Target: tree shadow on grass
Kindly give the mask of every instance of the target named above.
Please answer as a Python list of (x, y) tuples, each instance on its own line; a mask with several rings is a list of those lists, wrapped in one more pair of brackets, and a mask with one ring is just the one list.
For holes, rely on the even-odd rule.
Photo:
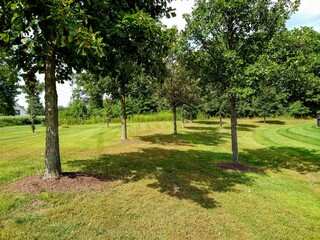
[[(256, 128), (259, 126), (252, 124), (237, 124), (237, 130), (240, 131), (249, 131), (247, 132), (254, 131), (251, 129)], [(223, 128), (231, 130), (231, 127), (225, 127)]]
[(266, 170), (276, 171), (277, 172), (282, 170), (280, 169), (288, 169), (296, 171), (303, 174), (311, 172), (316, 172), (320, 171), (320, 153), (314, 150), (309, 150), (304, 148), (282, 147), (271, 147), (269, 148), (265, 148), (253, 150), (251, 149), (243, 149), (244, 153), (240, 153), (240, 160), (244, 163)]
[(191, 126), (186, 126), (185, 129), (189, 130), (204, 131), (214, 131), (217, 130), (212, 127), (205, 127)]
[(258, 123), (262, 123), (276, 125), (285, 125), (285, 122), (284, 121), (276, 120), (268, 120), (265, 122), (261, 120), (259, 121), (255, 121)]
[(213, 208), (219, 205), (212, 197), (212, 192), (222, 192), (235, 191), (235, 184), (242, 184), (249, 185), (253, 183), (253, 178), (241, 172), (230, 172), (215, 167), (214, 163), (231, 159), (231, 155), (226, 153), (215, 153), (207, 151), (202, 151), (190, 150), (186, 151), (172, 150), (157, 148), (146, 148), (135, 152), (116, 154), (104, 154), (95, 159), (79, 160), (66, 162), (69, 166), (80, 169), (84, 172), (97, 174), (128, 182), (138, 181), (149, 177), (156, 180), (155, 183), (147, 185), (150, 187), (174, 197), (191, 200), (205, 208)]
[[(194, 121), (194, 123), (198, 124), (213, 125), (219, 125), (220, 123), (220, 121), (205, 120), (201, 120), (203, 121)], [(221, 122), (224, 124), (225, 124), (225, 122)]]
[[(219, 132), (217, 128), (205, 128), (207, 127), (202, 128), (200, 127), (197, 129), (201, 131), (192, 131), (188, 132), (188, 131), (181, 132), (177, 135), (169, 134), (171, 135), (165, 134), (159, 134), (140, 136), (135, 136), (142, 141), (150, 142), (154, 144), (169, 145), (181, 145), (186, 146), (202, 144), (203, 145), (213, 146), (215, 145), (222, 144), (229, 140), (231, 134)], [(194, 128), (189, 127), (186, 129), (190, 129), (194, 130)]]

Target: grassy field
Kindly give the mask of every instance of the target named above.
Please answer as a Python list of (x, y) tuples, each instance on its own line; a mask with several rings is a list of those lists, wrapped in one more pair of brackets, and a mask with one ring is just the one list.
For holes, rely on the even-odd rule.
[[(179, 129), (180, 134), (176, 136), (171, 135), (172, 129), (170, 122), (129, 123), (129, 141), (125, 143), (118, 140), (120, 135), (120, 126), (115, 124), (108, 128), (104, 125), (85, 125), (60, 128), (60, 140), (63, 171), (76, 171), (106, 175), (115, 178), (104, 190), (89, 190), (79, 193), (70, 192), (31, 194), (4, 191), (0, 192), (0, 239), (320, 239), (320, 128), (316, 127), (315, 120), (291, 120), (271, 121), (265, 124), (257, 120), (243, 120), (239, 119), (239, 149), (241, 162), (264, 170), (266, 174), (258, 174), (226, 171), (216, 167), (215, 163), (231, 160), (230, 129), (229, 121), (220, 129), (217, 121), (200, 121), (186, 124), (186, 129)], [(39, 126), (33, 135), (29, 126), (0, 127), (0, 187), (24, 177), (41, 174), (44, 167), (44, 146), (45, 128)]]

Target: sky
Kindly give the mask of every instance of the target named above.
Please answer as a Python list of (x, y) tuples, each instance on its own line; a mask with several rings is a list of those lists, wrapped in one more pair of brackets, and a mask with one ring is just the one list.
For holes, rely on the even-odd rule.
[[(298, 11), (288, 20), (286, 25), (288, 29), (292, 29), (296, 27), (305, 26), (314, 27), (314, 29), (320, 32), (320, 0), (302, 0)], [(176, 17), (168, 19), (162, 19), (162, 22), (169, 27), (176, 25), (180, 31), (185, 27), (185, 22), (182, 16), (185, 13), (191, 13), (194, 4), (194, 0), (175, 0), (177, 1), (172, 1), (171, 6), (176, 9)], [(66, 107), (69, 103), (72, 92), (72, 88), (68, 82), (64, 84), (57, 84), (58, 98), (58, 105)], [(27, 107), (25, 100), (25, 95), (24, 97), (21, 93), (17, 98), (20, 105)], [(44, 94), (42, 94), (41, 98), (42, 104), (44, 101)], [(43, 76), (39, 76), (39, 79), (43, 81)]]

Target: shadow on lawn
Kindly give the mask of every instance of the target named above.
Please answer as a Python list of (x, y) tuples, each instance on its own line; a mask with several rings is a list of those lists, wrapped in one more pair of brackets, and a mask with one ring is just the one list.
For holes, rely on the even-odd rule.
[(95, 159), (69, 161), (67, 165), (78, 168), (87, 173), (93, 173), (112, 177), (115, 179), (122, 180), (126, 182), (138, 181), (146, 177), (151, 177), (156, 179), (155, 183), (149, 185), (149, 187), (157, 189), (161, 192), (166, 193), (171, 196), (177, 197), (181, 199), (189, 199), (199, 204), (205, 208), (210, 208), (217, 207), (217, 203), (209, 194), (215, 191), (220, 192), (235, 191), (234, 186), (237, 184), (244, 184), (249, 185), (253, 183), (253, 179), (242, 172), (231, 172), (216, 168), (213, 163), (231, 159), (231, 155), (226, 153), (215, 153), (207, 151), (186, 150), (188, 151), (171, 150), (159, 148), (146, 148), (135, 152), (116, 154), (108, 154), (102, 155)]
[(268, 120), (265, 122), (261, 120), (259, 121), (255, 121), (258, 123), (264, 123), (262, 124), (266, 123), (265, 124), (280, 125), (285, 125), (285, 122), (284, 121), (276, 120)]
[(142, 141), (150, 142), (154, 144), (169, 145), (185, 145), (183, 146), (197, 145), (199, 144), (211, 146), (225, 143), (230, 137), (230, 133), (223, 133), (218, 131), (218, 128), (202, 127), (195, 127), (186, 127), (187, 130), (199, 130), (197, 131), (183, 131), (176, 135), (170, 134), (171, 135), (165, 134), (159, 134), (140, 136), (135, 136)]
[(296, 171), (303, 174), (311, 172), (316, 172), (320, 171), (320, 155), (317, 151), (313, 150), (309, 150), (304, 148), (282, 147), (269, 147), (271, 148), (266, 148), (254, 150), (250, 149), (243, 149), (244, 153), (240, 153), (240, 160), (244, 163), (266, 170), (279, 171), (282, 169), (288, 169)]
[[(240, 131), (254, 131), (251, 129), (256, 128), (259, 126), (253, 124), (237, 124), (237, 130)], [(231, 130), (231, 127), (225, 127), (223, 128)]]
[[(218, 125), (221, 123), (218, 121), (207, 120), (203, 120), (201, 121), (194, 121), (193, 123), (199, 124), (214, 125)], [(221, 122), (224, 124), (225, 124), (225, 122)]]

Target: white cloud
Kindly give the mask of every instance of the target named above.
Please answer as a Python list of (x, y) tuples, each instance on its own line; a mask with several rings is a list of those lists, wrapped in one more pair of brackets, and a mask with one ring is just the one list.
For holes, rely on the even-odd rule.
[(192, 12), (192, 8), (194, 5), (194, 0), (175, 0), (177, 1), (172, 1), (169, 5), (173, 8), (175, 9), (176, 17), (170, 18), (163, 18), (161, 21), (170, 28), (171, 27), (175, 25), (180, 30), (181, 30), (185, 27), (186, 23), (182, 15), (186, 13), (190, 13)]
[(301, 0), (301, 3), (298, 10), (287, 22), (287, 26), (290, 30), (296, 27), (305, 26), (314, 27), (315, 30), (320, 31), (320, 1), (318, 0)]

